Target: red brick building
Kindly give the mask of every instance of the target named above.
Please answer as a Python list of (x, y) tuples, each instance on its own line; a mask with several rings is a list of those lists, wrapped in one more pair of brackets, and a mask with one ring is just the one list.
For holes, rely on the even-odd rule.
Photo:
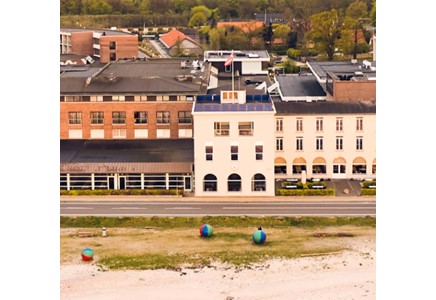
[(101, 62), (115, 61), (118, 59), (137, 57), (138, 53), (138, 39), (137, 35), (122, 32), (107, 30), (73, 29), (64, 29), (66, 28), (60, 30), (60, 54), (76, 54), (91, 55), (97, 57), (99, 57)]
[(185, 62), (182, 69), (180, 60), (166, 60), (141, 61), (135, 60), (113, 62), (109, 63), (100, 68), (89, 66), (87, 70), (81, 71), (64, 71), (60, 77), (60, 139), (145, 139), (168, 138), (192, 138), (192, 104), (198, 94), (206, 94), (207, 86), (207, 75), (209, 71), (209, 64), (203, 65), (201, 69), (194, 69)]

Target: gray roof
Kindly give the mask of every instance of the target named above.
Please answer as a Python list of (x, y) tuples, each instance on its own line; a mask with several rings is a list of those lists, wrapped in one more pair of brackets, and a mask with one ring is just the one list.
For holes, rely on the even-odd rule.
[(191, 173), (194, 159), (193, 154), (193, 139), (158, 139), (154, 140), (60, 140), (60, 169), (61, 173), (146, 173), (152, 174), (161, 173)]
[[(238, 61), (241, 59), (249, 59), (249, 54), (253, 54), (259, 56), (255, 58), (258, 58), (269, 59), (270, 57), (267, 51), (265, 50), (235, 50), (234, 53), (234, 61)], [(231, 50), (209, 50), (211, 51), (206, 51), (204, 54), (204, 60), (211, 59), (218, 59), (224, 61), (230, 56)]]
[(108, 36), (130, 35), (133, 35), (130, 33), (112, 30), (106, 29), (108, 30), (103, 29), (99, 29), (83, 28), (60, 28), (60, 31), (67, 32), (89, 32), (104, 33)]
[(368, 101), (321, 101), (319, 102), (274, 102), (275, 107), (278, 115), (300, 115), (304, 114), (308, 115), (317, 114), (376, 114), (376, 103)]
[[(109, 63), (102, 68), (95, 71), (90, 83), (86, 85), (86, 81), (91, 71), (85, 72), (82, 74), (62, 73), (60, 79), (60, 90), (61, 94), (109, 94), (122, 93), (126, 94), (141, 93), (154, 93), (205, 94), (207, 87), (207, 77), (209, 73), (210, 65), (206, 63), (203, 70), (195, 70), (190, 66), (184, 70), (180, 68), (181, 59), (158, 59), (145, 61), (133, 60), (129, 60)], [(179, 81), (175, 78), (182, 76), (192, 77), (192, 80)]]
[(277, 80), (279, 84), (281, 91), (284, 97), (295, 96), (326, 96), (326, 93), (318, 82), (315, 76), (276, 76)]
[[(256, 89), (257, 85), (255, 84), (245, 84), (245, 80), (248, 80), (262, 82), (266, 82), (267, 87), (271, 86), (271, 82), (269, 76), (265, 75), (249, 75), (245, 76), (234, 76), (234, 86), (235, 90), (246, 90), (246, 95), (256, 95), (265, 94), (265, 89), (259, 89), (261, 90)], [(218, 88), (209, 89), (206, 94), (220, 94), (220, 91), (228, 91), (232, 90), (232, 82), (231, 73), (229, 74), (220, 71), (218, 79)]]
[[(351, 61), (314, 61), (307, 63), (311, 68), (321, 79), (325, 79), (327, 72), (340, 73), (353, 73), (357, 71), (367, 74), (371, 77), (375, 77), (376, 72), (368, 68), (363, 67), (363, 62), (359, 61), (355, 64), (351, 63)], [(376, 62), (371, 61), (371, 66), (376, 68)]]

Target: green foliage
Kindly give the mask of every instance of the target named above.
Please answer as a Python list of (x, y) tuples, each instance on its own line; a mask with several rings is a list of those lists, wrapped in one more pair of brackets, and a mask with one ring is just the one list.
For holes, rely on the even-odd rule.
[(331, 11), (325, 11), (311, 16), (312, 28), (306, 35), (306, 40), (311, 40), (315, 42), (315, 46), (322, 52), (326, 53), (329, 61), (333, 60), (336, 45), (336, 41), (340, 34), (340, 22), (339, 18), (338, 11), (334, 9), (329, 10)]
[(143, 189), (145, 190), (138, 189), (118, 190), (114, 190), (107, 189), (103, 190), (60, 190), (60, 196), (74, 196), (89, 195), (93, 196), (104, 195), (177, 195), (181, 194), (181, 190), (171, 189)]
[(290, 58), (293, 59), (297, 59), (301, 57), (301, 50), (293, 49), (294, 48), (290, 48), (286, 51), (286, 55)]
[(346, 225), (361, 226), (370, 226), (374, 227), (376, 222), (376, 218), (362, 218), (340, 217), (326, 218), (328, 217), (275, 217), (221, 216), (191, 217), (102, 217), (90, 216), (72, 217), (60, 216), (60, 228), (100, 228), (104, 227), (109, 228), (150, 228), (159, 229), (182, 228), (198, 228), (204, 224), (212, 224), (213, 228), (220, 227), (232, 227), (237, 228), (256, 227), (260, 224), (265, 227), (283, 227), (294, 226), (304, 228), (309, 228), (325, 226), (342, 226)]
[(278, 189), (277, 191), (277, 195), (280, 196), (335, 196), (335, 189)]
[(205, 25), (207, 17), (201, 12), (197, 12), (191, 17), (188, 23), (188, 26), (193, 27), (197, 27)]
[(362, 188), (361, 190), (361, 194), (359, 195), (364, 196), (376, 196), (376, 189), (374, 188)]
[(366, 180), (362, 182), (362, 187), (364, 188), (368, 188), (370, 186), (376, 186), (376, 180)]
[(285, 71), (285, 73), (299, 73), (300, 71), (300, 67), (296, 65), (297, 64), (293, 61), (288, 59), (285, 61), (284, 61), (282, 65)]
[(347, 17), (348, 16), (356, 20), (359, 18), (364, 18), (368, 16), (368, 11), (367, 4), (363, 1), (355, 1), (348, 6), (345, 12)]

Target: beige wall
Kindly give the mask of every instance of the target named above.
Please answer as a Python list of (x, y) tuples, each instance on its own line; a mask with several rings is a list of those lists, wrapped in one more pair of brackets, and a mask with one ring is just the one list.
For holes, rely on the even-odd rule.
[[(375, 178), (375, 174), (372, 174), (372, 164), (376, 157), (376, 114), (339, 114), (337, 115), (318, 115), (284, 116), (276, 115), (275, 118), (283, 118), (283, 132), (277, 132), (274, 127), (275, 137), (283, 137), (284, 150), (280, 151), (275, 150), (275, 158), (281, 157), (285, 159), (287, 164), (287, 174), (275, 174), (276, 178), (301, 178), (301, 174), (292, 174), (292, 167), (294, 159), (300, 157), (306, 159), (307, 177), (324, 178), (331, 178), (336, 177), (333, 173), (333, 161), (337, 158), (343, 158), (346, 162), (346, 172), (341, 178)], [(362, 157), (366, 160), (367, 168), (367, 174), (352, 174), (353, 160), (358, 157)], [(325, 158), (327, 169), (327, 174), (312, 174), (312, 167), (314, 159), (318, 157)], [(316, 132), (316, 117), (323, 117), (323, 132)], [(343, 132), (337, 132), (336, 130), (336, 117), (343, 117)], [(323, 137), (323, 150), (320, 151), (316, 150), (316, 139), (319, 135)], [(363, 117), (363, 131), (356, 131), (356, 117)], [(303, 118), (303, 132), (296, 132), (296, 118)], [(303, 137), (303, 151), (296, 151), (296, 137)], [(336, 150), (336, 136), (343, 136), (343, 150)], [(363, 150), (356, 150), (356, 137), (363, 137)]]
[[(205, 113), (194, 113), (194, 132), (195, 190), (196, 196), (272, 196), (275, 194), (274, 189), (274, 149), (272, 146), (274, 142), (274, 119), (273, 112), (261, 113), (253, 113), (249, 112), (237, 113), (229, 113), (225, 112), (217, 113)], [(231, 173), (236, 173), (241, 176), (242, 186), (242, 191), (232, 192), (227, 192), (227, 178)], [(208, 192), (203, 191), (203, 177), (209, 173), (213, 174), (217, 177), (218, 183), (218, 191)], [(264, 175), (266, 179), (266, 191), (251, 191), (251, 179), (255, 173), (260, 173)], [(254, 132), (253, 136), (239, 136), (238, 122), (254, 121)], [(229, 136), (214, 136), (214, 122), (230, 122), (230, 132)], [(238, 161), (232, 161), (230, 155), (230, 147), (233, 142), (237, 142), (239, 147), (239, 157)], [(256, 142), (263, 142), (263, 160), (260, 161), (255, 159), (255, 148)], [(213, 144), (213, 161), (206, 161), (205, 146), (209, 143)]]

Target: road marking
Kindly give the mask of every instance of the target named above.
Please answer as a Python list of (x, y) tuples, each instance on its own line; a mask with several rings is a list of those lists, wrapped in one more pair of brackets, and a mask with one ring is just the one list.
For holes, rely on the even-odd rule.
[(64, 209), (95, 209), (91, 207), (63, 207), (65, 208), (61, 208)]
[(143, 210), (147, 210), (149, 208), (135, 207), (113, 207), (110, 209), (127, 209), (125, 210), (132, 209), (137, 210), (139, 209)]
[(167, 209), (171, 209), (186, 210), (192, 210), (190, 209), (195, 210), (201, 210), (201, 208), (184, 207), (172, 207), (170, 208), (164, 208)]

